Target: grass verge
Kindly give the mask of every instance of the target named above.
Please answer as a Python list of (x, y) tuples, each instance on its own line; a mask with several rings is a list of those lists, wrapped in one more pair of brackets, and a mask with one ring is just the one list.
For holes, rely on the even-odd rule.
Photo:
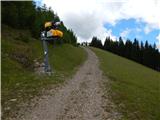
[(122, 119), (127, 120), (160, 120), (160, 73), (144, 66), (124, 58), (113, 54), (109, 52), (105, 51), (95, 48), (91, 48), (96, 54), (99, 58), (100, 60), (100, 66), (104, 73), (104, 74), (110, 78), (109, 83), (111, 86), (111, 95), (114, 102), (118, 107), (119, 111), (124, 115)]
[[(41, 75), (40, 76), (34, 73), (33, 66), (33, 60), (37, 59), (39, 61), (43, 61), (43, 52), (42, 45), (41, 41), (31, 38), (28, 32), (14, 29), (11, 28), (6, 26), (2, 26), (2, 30), (1, 53), (1, 89), (1, 94), (2, 100), (1, 98), (2, 108), (2, 119), (6, 119), (9, 117), (15, 117), (17, 112), (20, 108), (20, 103), (24, 103), (28, 102), (33, 98), (36, 96), (41, 94), (41, 90), (44, 89), (48, 89), (53, 85), (55, 85), (61, 83), (66, 79), (74, 74), (79, 65), (80, 65), (84, 62), (86, 58), (86, 54), (84, 50), (83, 49), (79, 47), (75, 47), (69, 44), (58, 45), (54, 47), (51, 45), (49, 45), (49, 51), (50, 63), (55, 73), (51, 76)], [(26, 40), (21, 40), (20, 36), (24, 36), (23, 35), (28, 37), (23, 38)]]

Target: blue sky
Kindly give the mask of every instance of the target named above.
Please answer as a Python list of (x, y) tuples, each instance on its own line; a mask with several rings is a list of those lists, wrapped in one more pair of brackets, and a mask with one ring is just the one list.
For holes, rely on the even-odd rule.
[[(136, 38), (140, 41), (141, 41), (145, 42), (146, 40), (150, 43), (153, 44), (157, 42), (157, 39), (156, 38), (160, 32), (160, 30), (156, 29), (153, 30), (148, 33), (145, 33), (145, 27), (147, 24), (143, 22), (135, 20), (137, 19), (125, 19), (119, 20), (115, 25), (107, 24), (109, 23), (104, 24), (105, 28), (107, 29), (111, 29), (113, 35), (119, 37), (117, 36), (121, 36), (125, 39), (127, 39), (127, 38), (131, 40), (135, 40), (133, 39)], [(124, 32), (124, 37), (122, 33)]]
[(35, 1), (37, 6), (41, 6), (42, 4), (42, 0), (33, 0)]
[(160, 50), (160, 13), (159, 15), (160, 7), (160, 0), (66, 0), (36, 0), (38, 5), (42, 4), (46, 4), (47, 6), (52, 8), (54, 12), (56, 12), (60, 18), (68, 28), (73, 30), (77, 36), (78, 38), (78, 42), (81, 42), (86, 41), (90, 42), (93, 36), (96, 36), (104, 42), (106, 36), (110, 36), (113, 40), (115, 40), (120, 36), (121, 36), (125, 39), (130, 38), (128, 39), (132, 40), (136, 38), (140, 41), (141, 41), (145, 42), (147, 39), (150, 44), (156, 43)]

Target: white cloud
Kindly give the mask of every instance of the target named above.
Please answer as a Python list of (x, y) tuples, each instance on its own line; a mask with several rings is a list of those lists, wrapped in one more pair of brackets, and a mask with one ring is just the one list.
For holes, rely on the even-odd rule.
[(159, 34), (156, 38), (160, 43), (160, 32)]
[(42, 0), (42, 3), (44, 3), (48, 6), (51, 6), (54, 11), (57, 12), (61, 19), (68, 28), (73, 29), (77, 35), (79, 39), (79, 41), (87, 41), (91, 40), (92, 36), (95, 35), (101, 39), (104, 40), (106, 36), (107, 35), (111, 35), (114, 39), (117, 36), (113, 36), (111, 31), (105, 28), (104, 24), (108, 23), (114, 25), (120, 20), (123, 19), (128, 19), (133, 18), (137, 20), (137, 21), (141, 21), (146, 23), (148, 28), (146, 28), (145, 32), (147, 33), (155, 29), (160, 29), (160, 13), (159, 15), (160, 7), (160, 0), (66, 0)]
[[(118, 40), (117, 36), (115, 36), (112, 34), (112, 30), (110, 29), (108, 30), (106, 30), (105, 34), (105, 38), (108, 37), (109, 37), (114, 41)], [(101, 40), (104, 42), (105, 39)]]
[(158, 40), (157, 45), (157, 46), (160, 50), (160, 32), (159, 35), (155, 38)]
[[(147, 34), (149, 33), (156, 28), (157, 30), (158, 28), (158, 27), (154, 25), (148, 24), (144, 27), (144, 33)], [(159, 29), (160, 29), (160, 28), (159, 27)]]
[(145, 34), (149, 34), (147, 33), (151, 32), (151, 28), (149, 26), (145, 26), (144, 29)]
[(131, 31), (132, 30), (127, 28), (119, 34), (121, 35), (120, 36), (123, 38), (127, 38), (129, 34)]
[(137, 32), (141, 32), (143, 30), (139, 28), (136, 28), (135, 31)]

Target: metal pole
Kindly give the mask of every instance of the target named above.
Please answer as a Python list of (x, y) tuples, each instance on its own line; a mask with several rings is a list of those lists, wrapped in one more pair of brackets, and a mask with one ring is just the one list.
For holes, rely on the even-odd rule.
[(48, 52), (48, 45), (47, 41), (43, 40), (43, 44), (44, 52), (44, 60), (45, 68), (45, 72), (51, 72), (51, 68), (49, 63)]
[(43, 43), (44, 55), (44, 70), (45, 72), (50, 74), (51, 72), (51, 68), (49, 63), (48, 52), (48, 44), (45, 37), (45, 32), (42, 32), (41, 35), (41, 39)]

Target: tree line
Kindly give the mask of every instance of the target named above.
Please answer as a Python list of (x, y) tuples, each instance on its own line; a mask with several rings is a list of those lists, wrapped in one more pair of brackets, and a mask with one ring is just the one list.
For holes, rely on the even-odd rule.
[[(5, 24), (10, 26), (14, 28), (21, 29), (29, 29), (33, 37), (38, 38), (40, 37), (40, 33), (44, 28), (44, 23), (47, 21), (56, 21), (54, 22), (60, 21), (60, 20), (59, 16), (55, 13), (54, 12), (51, 8), (47, 8), (45, 4), (41, 7), (40, 6), (36, 6), (36, 3), (32, 1), (2, 1), (1, 4), (1, 18), (2, 24)], [(62, 24), (59, 29), (63, 31), (64, 35), (62, 39), (56, 42), (66, 43), (70, 43), (74, 45), (76, 45), (77, 41), (77, 37), (76, 36), (72, 30), (66, 28), (66, 27), (62, 22)]]
[(143, 42), (139, 43), (139, 41), (135, 38), (133, 42), (131, 40), (127, 39), (126, 42), (123, 42), (122, 36), (121, 38), (120, 36), (118, 41), (113, 41), (110, 37), (106, 37), (104, 44), (103, 46), (101, 40), (96, 37), (93, 37), (91, 42), (90, 45), (91, 46), (99, 48), (113, 53), (118, 55), (129, 59), (137, 62), (141, 64), (151, 68), (155, 70), (160, 71), (160, 53), (157, 48), (155, 44), (153, 45), (149, 44), (147, 40), (144, 44)]

